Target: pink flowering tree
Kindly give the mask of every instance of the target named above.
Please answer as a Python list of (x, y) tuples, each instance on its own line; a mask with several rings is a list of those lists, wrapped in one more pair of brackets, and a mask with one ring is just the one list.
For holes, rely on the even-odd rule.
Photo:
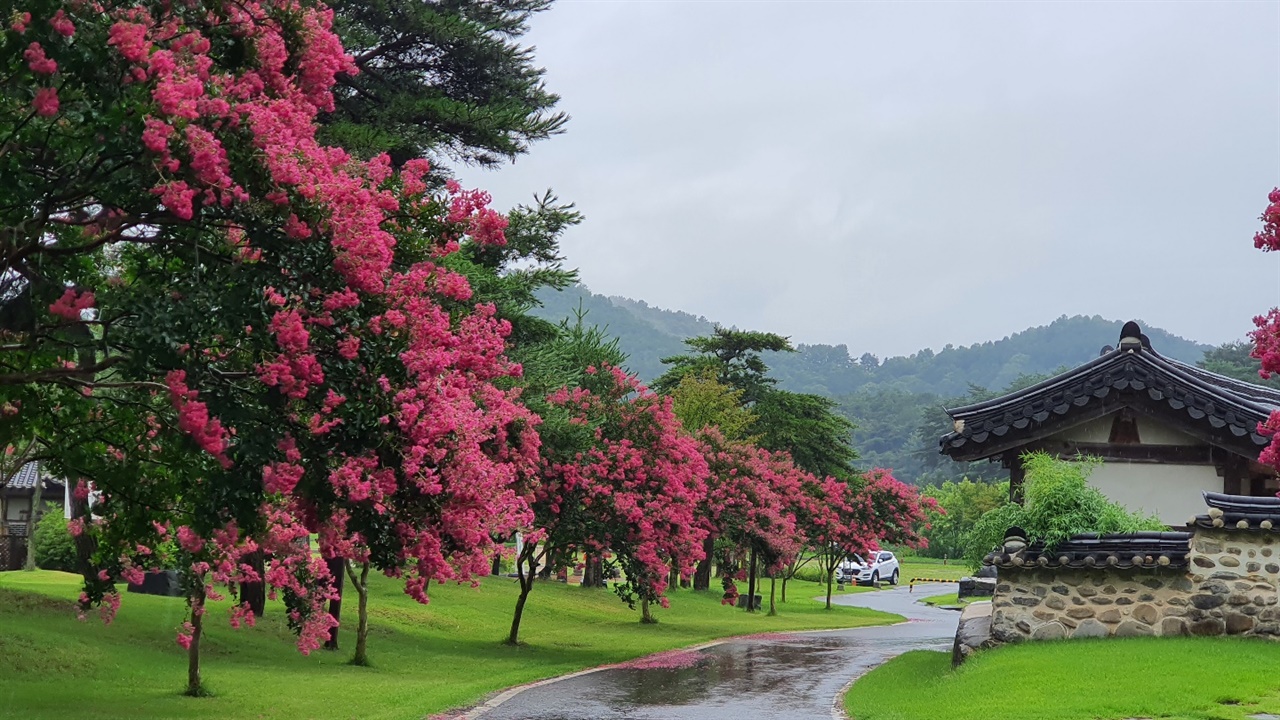
[(695, 509), (704, 499), (707, 468), (696, 442), (682, 433), (668, 398), (653, 394), (619, 368), (589, 366), (581, 386), (561, 387), (547, 398), (552, 413), (563, 413), (565, 434), (546, 449), (540, 481), (532, 490), (533, 523), (516, 561), (521, 590), (507, 643), (518, 644), (521, 616), (540, 566), (564, 567), (573, 562), (580, 552), (610, 553), (626, 580), (615, 584), (615, 592), (630, 605), (640, 602), (643, 622), (655, 622), (648, 608), (653, 602), (666, 606), (665, 592), (671, 563), (688, 572), (701, 558), (704, 531), (695, 520)]
[(707, 531), (732, 552), (746, 557), (745, 567), (732, 569), (733, 563), (723, 563), (727, 571), (722, 571), (723, 603), (733, 604), (739, 595), (736, 580), (746, 580), (748, 593), (747, 612), (753, 612), (758, 570), (762, 565), (769, 574), (781, 569), (802, 547), (803, 532), (797, 521), (796, 504), (803, 496), (804, 484), (812, 477), (795, 466), (787, 453), (773, 453), (746, 442), (730, 442), (718, 430), (712, 426), (699, 433), (709, 470), (707, 502), (700, 508), (700, 519)]
[[(1254, 344), (1253, 357), (1261, 361), (1260, 376), (1267, 379), (1280, 370), (1280, 308), (1272, 308), (1268, 313), (1254, 318), (1255, 330), (1249, 334)], [(1265, 252), (1280, 250), (1280, 187), (1271, 191), (1268, 197), (1268, 204), (1260, 218), (1264, 226), (1254, 236), (1254, 246)], [(1258, 427), (1259, 433), (1273, 439), (1261, 454), (1259, 462), (1280, 469), (1280, 445), (1277, 441), (1277, 433), (1280, 429), (1280, 411), (1273, 411), (1267, 420)]]
[(927, 509), (938, 509), (935, 499), (920, 496), (916, 489), (896, 480), (890, 471), (877, 468), (849, 481), (827, 478), (820, 485), (820, 501), (814, 505), (815, 511), (806, 525), (807, 542), (827, 583), (826, 608), (831, 609), (834, 571), (847, 556), (854, 554), (867, 554), (877, 550), (885, 543), (917, 548), (924, 547), (926, 542), (919, 533), (927, 521)]
[[(157, 567), (181, 568), (191, 610), (178, 639), (189, 651), (188, 693), (200, 695), (199, 649), (207, 601), (260, 582), (283, 594), (302, 653), (320, 646), (334, 623), (323, 604), (335, 594), (327, 558), (404, 577), (407, 592), (425, 603), (431, 580), (467, 579), (483, 572), (495, 538), (530, 520), (521, 485), (537, 463), (536, 419), (518, 405), (511, 387), (521, 368), (504, 357), (505, 324), (489, 306), (472, 304), (469, 282), (446, 266), (463, 243), (500, 245), (506, 220), (487, 207), (488, 195), (452, 184), (428, 193), (425, 163), (412, 161), (396, 172), (384, 156), (365, 163), (315, 140), (316, 117), (333, 107), (330, 91), (338, 74), (354, 71), (323, 7), (293, 0), (92, 3), (30, 0), (13, 8), (0, 49), (7, 77), (0, 113), (9, 132), (0, 164), (7, 180), (0, 192), (0, 329), (0, 397), (22, 434), (56, 438), (53, 465), (69, 477), (86, 479), (78, 489), (80, 548), (91, 564), (82, 603), (114, 610), (120, 600), (113, 583)], [(232, 624), (253, 622), (247, 608), (237, 603)]]

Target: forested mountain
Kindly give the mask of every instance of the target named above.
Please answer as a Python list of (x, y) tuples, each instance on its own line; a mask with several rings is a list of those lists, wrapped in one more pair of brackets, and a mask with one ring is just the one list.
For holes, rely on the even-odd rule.
[[(1066, 367), (1076, 366), (1096, 356), (1102, 347), (1116, 344), (1123, 320), (1063, 315), (1049, 324), (1014, 333), (1002, 339), (958, 347), (949, 345), (938, 351), (924, 349), (912, 355), (881, 359), (846, 345), (798, 345), (795, 353), (768, 353), (765, 358), (781, 389), (832, 397), (855, 424), (854, 443), (865, 466), (891, 467), (901, 480), (932, 483), (960, 472), (985, 476), (998, 475), (998, 468), (986, 465), (959, 468), (937, 456), (937, 439), (947, 426), (943, 408), (991, 396), (1010, 387), (1024, 385)], [(585, 322), (605, 327), (629, 356), (628, 368), (649, 382), (665, 371), (659, 359), (687, 352), (682, 339), (710, 333), (714, 325), (705, 317), (651, 307), (642, 301), (594, 294), (580, 284), (561, 291), (542, 294), (544, 306), (534, 313), (551, 320), (571, 318), (581, 309)], [(1256, 381), (1256, 362), (1248, 359), (1248, 347), (1242, 344), (1214, 348), (1142, 325), (1159, 353), (1193, 364), (1202, 362), (1216, 372)], [(777, 328), (747, 328), (766, 332)]]

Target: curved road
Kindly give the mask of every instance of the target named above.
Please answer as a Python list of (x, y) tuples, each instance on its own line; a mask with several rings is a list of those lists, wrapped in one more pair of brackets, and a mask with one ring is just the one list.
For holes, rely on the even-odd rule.
[(909, 621), (895, 625), (847, 630), (810, 632), (734, 640), (699, 650), (681, 668), (610, 668), (528, 688), (493, 708), (469, 716), (489, 720), (789, 720), (809, 720), (832, 717), (835, 698), (850, 680), (892, 657), (912, 649), (951, 650), (959, 613), (916, 604), (915, 600), (951, 590), (955, 585), (923, 584), (910, 595), (906, 586), (884, 591), (836, 596), (835, 603), (872, 608), (905, 616)]

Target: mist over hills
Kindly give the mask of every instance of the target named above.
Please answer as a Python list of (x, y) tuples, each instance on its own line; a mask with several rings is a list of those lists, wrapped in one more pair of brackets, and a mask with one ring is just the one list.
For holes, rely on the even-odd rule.
[[(993, 465), (959, 467), (938, 456), (937, 441), (947, 424), (944, 407), (987, 391), (996, 392), (1031, 376), (1046, 375), (1093, 359), (1104, 346), (1116, 344), (1124, 321), (1085, 316), (1062, 316), (1050, 323), (1016, 332), (998, 340), (957, 347), (949, 345), (938, 351), (925, 349), (908, 356), (881, 358), (844, 345), (797, 345), (797, 353), (769, 353), (765, 359), (782, 389), (831, 397), (857, 426), (853, 438), (864, 467), (891, 467), (899, 479), (920, 484), (936, 483), (959, 474), (995, 478), (1003, 472)], [(582, 311), (584, 322), (606, 328), (629, 357), (627, 368), (649, 382), (665, 371), (660, 359), (685, 352), (684, 338), (710, 333), (714, 323), (706, 317), (652, 307), (641, 300), (595, 294), (578, 284), (561, 292), (545, 292), (540, 296), (545, 305), (534, 313), (549, 320), (572, 319)], [(1182, 338), (1139, 321), (1157, 352), (1191, 364), (1199, 363), (1213, 347)], [(778, 328), (743, 328), (777, 332)]]

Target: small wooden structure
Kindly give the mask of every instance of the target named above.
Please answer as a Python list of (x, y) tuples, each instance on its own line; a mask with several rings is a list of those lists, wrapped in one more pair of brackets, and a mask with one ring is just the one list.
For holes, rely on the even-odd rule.
[(1090, 477), (1089, 483), (1128, 508), (1153, 513), (1170, 525), (1180, 525), (1201, 509), (1202, 491), (1254, 496), (1274, 496), (1280, 487), (1274, 470), (1256, 461), (1271, 439), (1258, 433), (1258, 425), (1280, 406), (1280, 391), (1235, 380), (1159, 355), (1134, 321), (1124, 325), (1117, 347), (1104, 347), (1098, 358), (1035, 385), (983, 402), (948, 410), (955, 429), (940, 439), (940, 452), (958, 461), (992, 460), (1010, 469), (1010, 495), (1019, 500), (1023, 476), (1020, 455), (1038, 449), (1065, 459), (1087, 454), (1106, 461)]
[[(27, 545), (34, 530), (33, 524), (43, 512), (51, 511), (65, 513), (67, 488), (65, 483), (42, 472), (38, 462), (30, 462), (22, 466), (7, 483), (0, 487), (0, 571), (20, 569), (25, 562)], [(41, 508), (33, 507), (37, 482), (41, 484)]]

